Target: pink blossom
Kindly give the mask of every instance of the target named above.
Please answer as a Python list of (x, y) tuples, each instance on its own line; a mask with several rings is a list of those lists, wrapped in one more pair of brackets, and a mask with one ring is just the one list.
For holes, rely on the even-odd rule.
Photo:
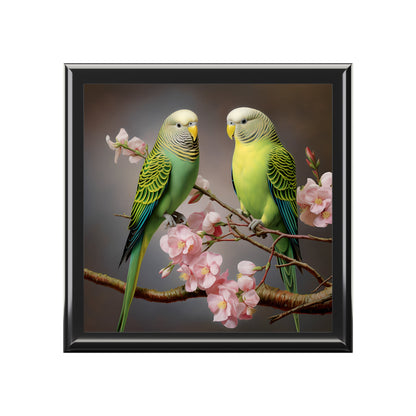
[(221, 286), (223, 286), (229, 290), (235, 293), (238, 291), (238, 286), (236, 282), (231, 280), (232, 281), (228, 280), (228, 276), (229, 274), (228, 269), (224, 272), (216, 276), (216, 280), (214, 284), (212, 286), (205, 290), (207, 294), (218, 294), (219, 288)]
[[(130, 148), (137, 151), (143, 155), (145, 154), (146, 150), (146, 146), (147, 146), (145, 142), (137, 137), (134, 137), (130, 140), (129, 140), (127, 144), (129, 148)], [(130, 156), (129, 157), (130, 164), (131, 163), (138, 163), (143, 157), (128, 149), (123, 148), (122, 153), (124, 155)]]
[(216, 236), (222, 236), (222, 231), (221, 226), (215, 225), (221, 222), (221, 218), (220, 214), (215, 211), (211, 203), (209, 203), (203, 212), (195, 212), (191, 214), (188, 218), (188, 224), (191, 229), (195, 232), (202, 232)]
[(244, 260), (245, 261), (240, 261), (237, 266), (238, 270), (241, 274), (241, 275), (252, 276), (256, 273), (256, 270), (253, 269), (257, 267), (253, 262)]
[(244, 304), (240, 303), (235, 293), (228, 288), (221, 285), (218, 290), (218, 294), (211, 293), (207, 295), (208, 306), (211, 311), (214, 315), (213, 321), (218, 321), (222, 323), (225, 327), (230, 328), (235, 328), (238, 323), (238, 318), (245, 308)]
[(220, 289), (221, 290), (227, 290), (234, 294), (238, 292), (238, 285), (236, 281), (227, 279), (228, 275), (228, 268), (227, 271), (217, 277), (215, 284), (206, 290), (207, 294), (219, 294)]
[(195, 232), (199, 232), (202, 231), (202, 224), (204, 220), (206, 214), (203, 212), (192, 212), (194, 213), (190, 214), (187, 220), (187, 223), (190, 229)]
[(238, 277), (238, 286), (241, 290), (245, 292), (255, 288), (256, 284), (254, 277), (243, 275), (242, 275)]
[(329, 204), (320, 214), (316, 216), (313, 222), (313, 224), (317, 227), (325, 227), (329, 224), (332, 224), (332, 204)]
[(168, 254), (174, 264), (182, 262), (189, 264), (201, 253), (202, 245), (202, 240), (200, 236), (194, 233), (185, 225), (180, 224), (168, 230), (168, 234), (161, 237), (160, 244), (162, 250)]
[(164, 268), (159, 271), (159, 274), (161, 274), (161, 278), (166, 278), (171, 272), (173, 268), (170, 266), (168, 266)]
[(223, 260), (222, 256), (219, 254), (208, 252), (204, 252), (190, 264), (190, 268), (196, 277), (198, 282), (198, 287), (203, 290), (207, 289), (214, 285), (219, 274), (221, 265)]
[[(197, 189), (192, 188), (192, 189), (189, 194), (190, 198), (191, 197), (189, 201), (188, 202), (189, 204), (198, 202), (201, 199), (202, 195)], [(198, 175), (195, 184), (196, 185), (205, 190), (209, 190), (209, 181), (206, 179), (201, 176), (203, 175)]]
[(244, 309), (243, 310), (239, 316), (238, 320), (248, 320), (252, 319), (254, 312), (256, 311), (255, 308), (249, 307), (243, 303), (241, 304), (244, 305)]
[(212, 212), (208, 212), (205, 217), (202, 224), (202, 230), (209, 234), (214, 234), (219, 231), (219, 235), (221, 235), (221, 227), (215, 226), (215, 224), (219, 223), (221, 220), (220, 214), (214, 211)]
[(314, 221), (317, 216), (316, 214), (311, 213), (308, 207), (305, 207), (302, 211), (299, 218), (303, 223), (307, 225), (314, 226)]
[(257, 305), (260, 300), (260, 299), (257, 293), (254, 289), (252, 289), (242, 294), (242, 298), (245, 304), (249, 307), (253, 308)]
[(306, 185), (301, 189), (301, 187), (297, 187), (297, 202), (299, 206), (303, 208), (311, 205), (315, 199), (319, 186), (313, 179), (309, 178), (308, 177)]
[(252, 289), (247, 291), (242, 294), (242, 297), (244, 308), (241, 313), (239, 317), (240, 320), (248, 320), (252, 319), (252, 317), (255, 311), (254, 307), (257, 305), (260, 300), (260, 299), (258, 295), (254, 289)]
[(297, 202), (302, 210), (300, 217), (301, 221), (308, 225), (320, 227), (326, 227), (328, 224), (332, 224), (332, 172), (325, 172), (321, 178), (321, 186), (315, 183), (315, 181), (310, 178), (307, 179), (307, 183), (302, 189), (298, 186), (297, 195)]
[(121, 128), (117, 136), (116, 137), (116, 142), (112, 142), (109, 135), (106, 136), (106, 141), (110, 149), (115, 151), (115, 154), (114, 163), (117, 163), (119, 157), (121, 153), (122, 149), (119, 144), (123, 144), (127, 143), (128, 139), (128, 135), (124, 128)]
[(196, 290), (197, 288), (197, 279), (190, 268), (185, 264), (182, 264), (178, 271), (182, 272), (180, 276), (181, 280), (185, 280), (185, 290), (188, 292), (192, 292)]

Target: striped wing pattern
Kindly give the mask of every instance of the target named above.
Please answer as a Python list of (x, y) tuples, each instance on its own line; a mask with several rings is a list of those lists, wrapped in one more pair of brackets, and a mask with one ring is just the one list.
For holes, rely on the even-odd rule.
[(158, 203), (162, 195), (165, 190), (169, 180), (171, 169), (171, 163), (167, 157), (161, 152), (152, 152), (146, 159), (140, 174), (135, 198), (132, 207), (129, 226), (130, 231), (123, 253), (120, 263), (128, 259), (134, 246), (142, 236), (146, 222), (151, 215)]
[[(288, 232), (294, 235), (298, 233), (298, 224), (297, 220), (298, 214), (296, 200), (296, 172), (294, 160), (291, 154), (282, 146), (276, 146), (271, 153), (268, 164), (268, 183), (271, 194), (278, 207)], [(289, 239), (295, 252), (300, 257), (299, 243), (297, 239)]]

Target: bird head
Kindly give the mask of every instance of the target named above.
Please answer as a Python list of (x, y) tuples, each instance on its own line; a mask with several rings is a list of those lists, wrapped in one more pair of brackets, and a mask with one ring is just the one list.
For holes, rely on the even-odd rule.
[(169, 135), (169, 136), (173, 138), (181, 143), (185, 143), (191, 141), (196, 142), (198, 138), (198, 130), (197, 125), (198, 119), (197, 115), (193, 112), (187, 109), (184, 109), (176, 111), (167, 117), (164, 123), (164, 128)]
[(227, 133), (231, 140), (235, 139), (243, 142), (248, 143), (261, 138), (270, 131), (275, 131), (272, 123), (266, 115), (260, 111), (252, 108), (244, 107), (239, 107), (230, 112), (227, 117)]

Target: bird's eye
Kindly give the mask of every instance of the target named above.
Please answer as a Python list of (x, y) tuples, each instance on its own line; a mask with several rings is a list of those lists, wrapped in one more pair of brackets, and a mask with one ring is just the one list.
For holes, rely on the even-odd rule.
[(195, 122), (189, 122), (189, 125), (190, 127), (195, 125), (197, 123)]
[(176, 124), (177, 128), (181, 128), (182, 127), (180, 123), (178, 123)]
[(245, 120), (244, 118), (241, 122), (242, 124), (246, 124), (247, 122), (246, 118)]

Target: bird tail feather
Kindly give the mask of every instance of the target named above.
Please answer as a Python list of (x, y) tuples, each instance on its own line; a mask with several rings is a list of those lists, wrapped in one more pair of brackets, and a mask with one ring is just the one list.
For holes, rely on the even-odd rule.
[[(290, 266), (284, 267), (279, 268), (281, 276), (286, 288), (289, 292), (298, 293), (297, 287), (296, 268), (294, 264)], [(292, 258), (297, 258), (297, 253), (295, 253), (292, 246), (289, 242), (288, 248), (284, 254)], [(300, 332), (300, 323), (299, 314), (292, 314), (297, 332)], [(287, 263), (287, 261), (281, 258), (277, 259), (279, 265), (283, 265)]]
[(144, 233), (142, 238), (136, 244), (131, 253), (126, 285), (124, 297), (121, 311), (117, 327), (117, 332), (124, 332), (129, 310), (133, 299), (138, 280), (140, 270), (143, 258), (149, 244), (149, 240)]

